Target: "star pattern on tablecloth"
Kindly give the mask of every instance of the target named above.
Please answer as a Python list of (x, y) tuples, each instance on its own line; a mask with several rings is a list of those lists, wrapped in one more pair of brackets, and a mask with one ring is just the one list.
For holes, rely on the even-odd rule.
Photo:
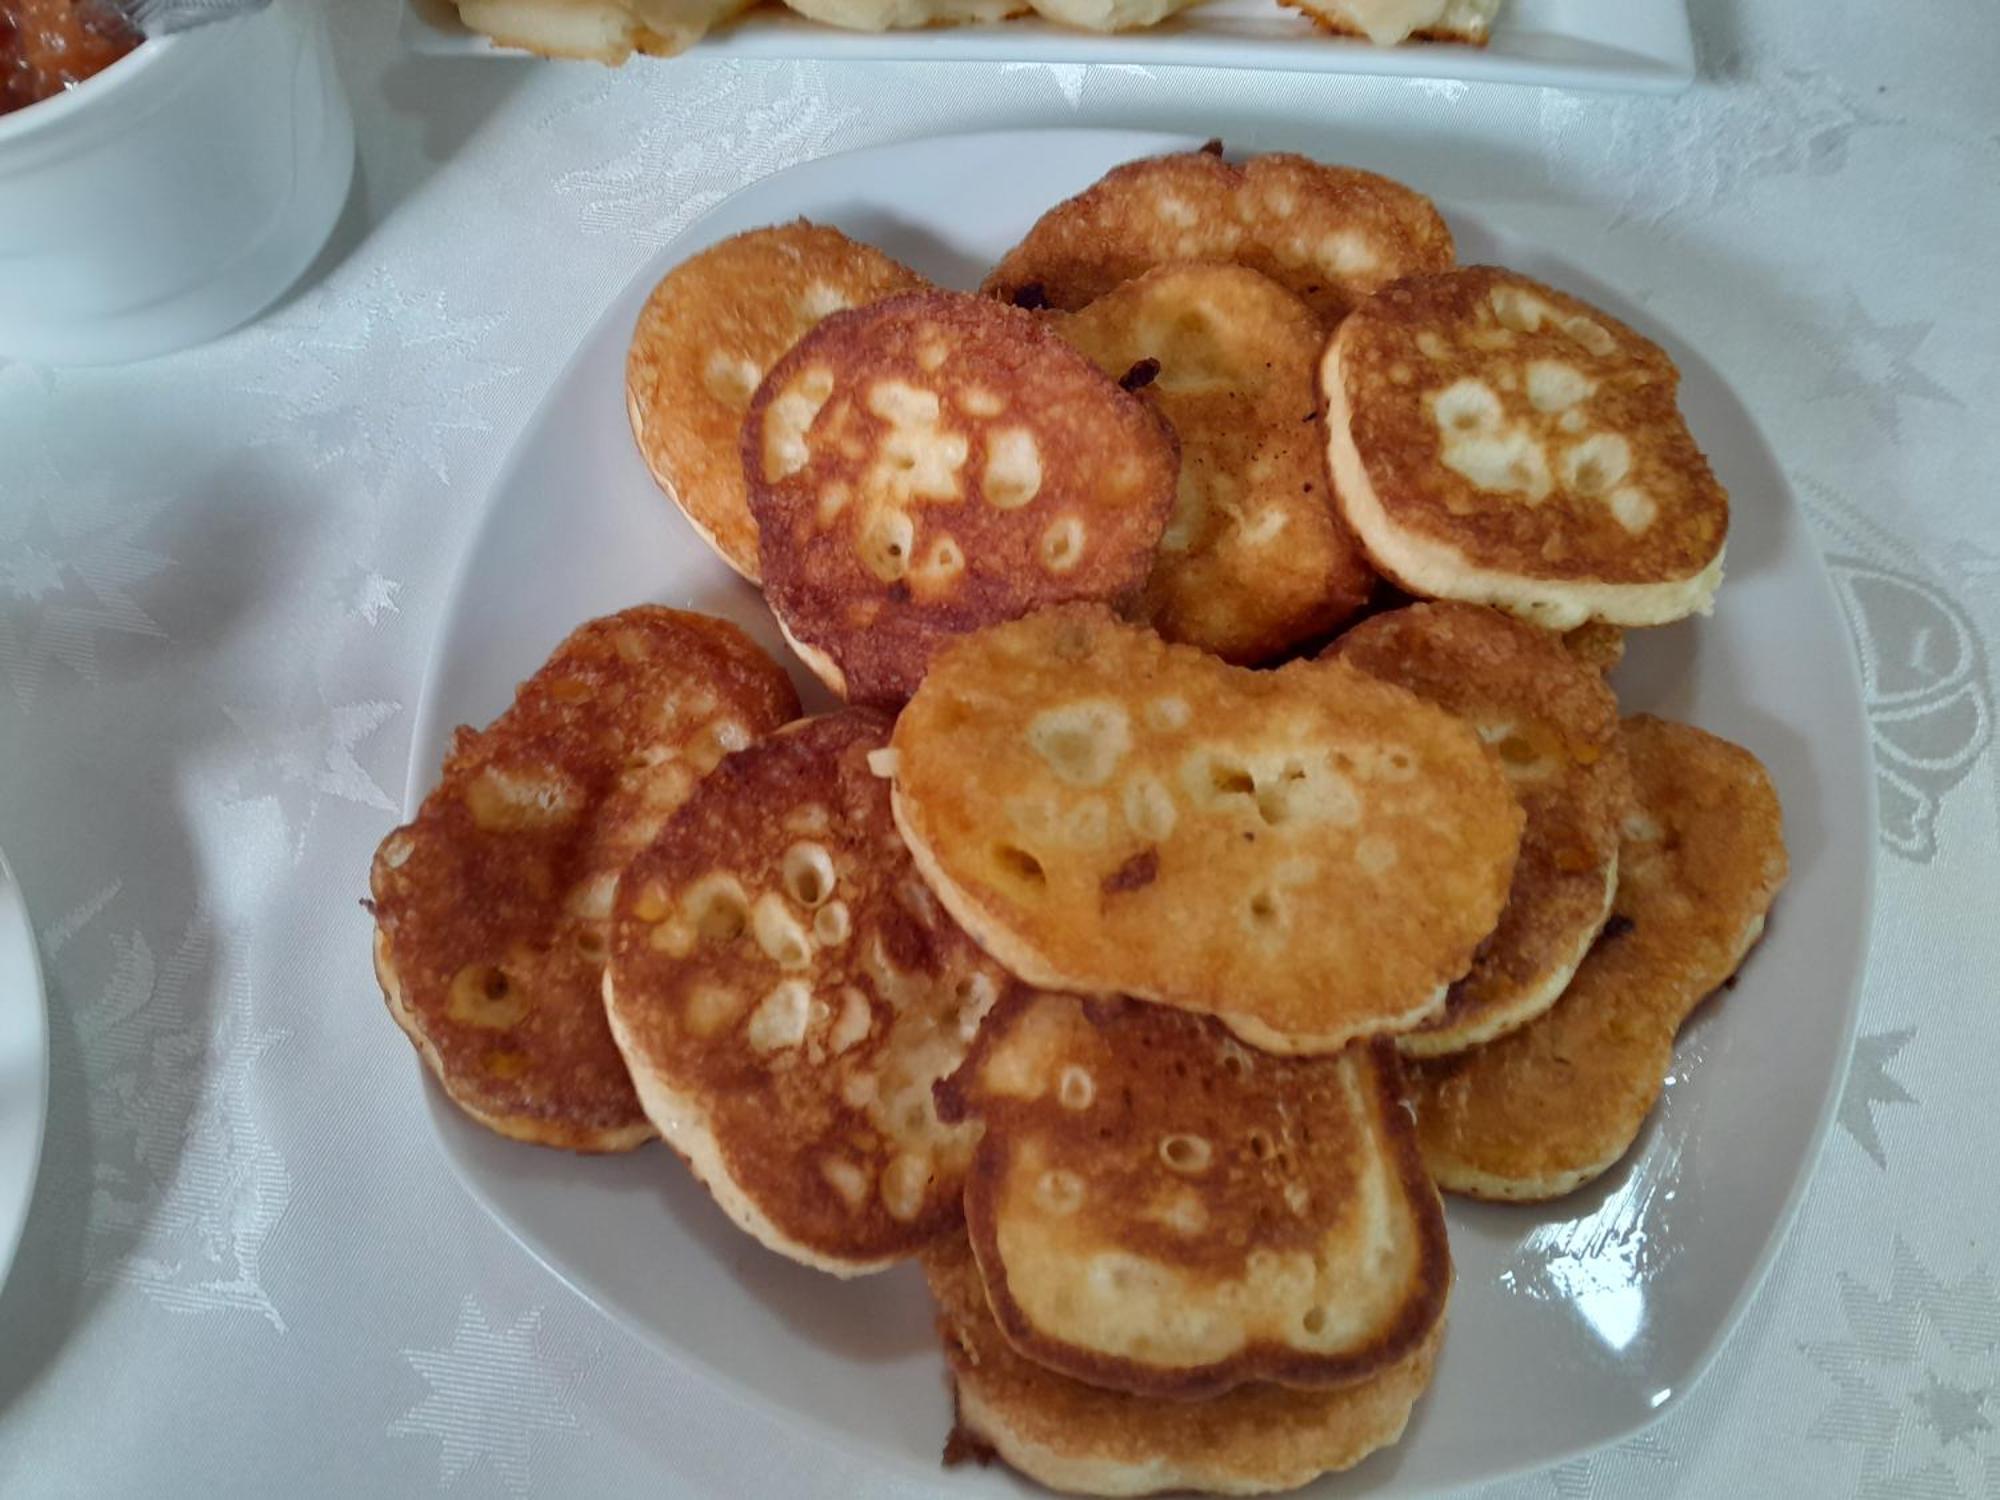
[(388, 1427), (391, 1436), (430, 1436), (440, 1440), (439, 1473), (441, 1486), (449, 1490), (483, 1461), (510, 1493), (527, 1494), (535, 1434), (578, 1429), (580, 1422), (574, 1402), (583, 1371), (576, 1365), (551, 1357), (541, 1346), (542, 1306), (531, 1307), (506, 1328), (496, 1328), (476, 1294), (464, 1296), (449, 1345), (441, 1349), (408, 1348), (402, 1355), (429, 1386), (428, 1393)]
[(1850, 290), (1841, 326), (1830, 339), (1819, 340), (1824, 357), (1820, 380), (1807, 400), (1853, 399), (1892, 437), (1900, 435), (1903, 402), (1913, 400), (1960, 408), (1964, 402), (1932, 378), (1914, 360), (1935, 326), (1933, 321), (1878, 322)]
[(36, 480), (41, 499), (0, 507), (0, 669), (21, 711), (31, 710), (51, 665), (60, 664), (92, 687), (101, 681), (99, 642), (108, 635), (165, 639), (166, 632), (139, 601), (140, 587), (171, 566), (171, 558), (143, 543), (143, 532), (172, 501), (162, 495), (116, 500), (107, 486), (74, 485), (52, 470)]
[(1854, 1494), (1867, 1500), (1970, 1500), (1993, 1495), (2000, 1475), (2000, 1447), (1991, 1415), (2000, 1385), (2000, 1297), (1988, 1268), (1979, 1265), (1953, 1284), (1934, 1274), (1900, 1236), (1894, 1243), (1888, 1289), (1880, 1294), (1859, 1277), (1842, 1272), (1835, 1281), (1845, 1334), (1800, 1346), (1809, 1363), (1833, 1384), (1834, 1394), (1808, 1430), (1813, 1439), (1855, 1447), (1861, 1454)]
[(359, 760), (355, 751), (401, 709), (397, 703), (379, 699), (329, 704), (316, 686), (295, 691), (290, 701), (276, 705), (225, 705), (224, 711), (248, 747), (253, 764), (237, 778), (232, 795), (237, 802), (271, 801), (280, 810), (294, 861), (303, 855), (305, 843), (322, 808), (330, 799), (393, 814), (397, 806)]
[(1859, 1037), (1836, 1114), (1840, 1124), (1879, 1168), (1887, 1169), (1886, 1154), (1878, 1134), (1875, 1106), (1879, 1104), (1913, 1104), (1918, 1102), (1887, 1069), (1915, 1035), (1915, 1027)]
[(383, 616), (401, 612), (397, 597), (403, 586), (400, 582), (389, 578), (372, 567), (357, 564), (340, 581), (337, 596), (341, 608), (351, 617), (373, 626), (378, 624)]

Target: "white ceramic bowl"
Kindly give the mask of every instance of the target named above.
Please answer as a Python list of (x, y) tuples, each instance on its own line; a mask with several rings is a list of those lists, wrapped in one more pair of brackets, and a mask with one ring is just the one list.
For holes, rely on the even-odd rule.
[(277, 0), (258, 13), (149, 42), (70, 92), (0, 117), (0, 356), (51, 364), (117, 364), (212, 339), (260, 312), (293, 282), (323, 246), (345, 202), (355, 157), (347, 102), (331, 64), (323, 16), (312, 0)]

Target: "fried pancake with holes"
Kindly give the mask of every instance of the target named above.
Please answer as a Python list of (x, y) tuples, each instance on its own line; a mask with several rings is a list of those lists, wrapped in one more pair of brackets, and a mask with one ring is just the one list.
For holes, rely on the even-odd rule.
[(471, 30), (487, 36), (496, 42), (549, 57), (598, 61), (615, 67), (635, 52), (665, 57), (681, 53), (713, 28), (746, 9), (751, 0), (455, 0), (461, 21)]
[(1470, 1053), (1415, 1065), (1410, 1074), (1425, 1162), (1442, 1188), (1482, 1198), (1542, 1200), (1562, 1195), (1600, 1176), (1626, 1155), (1660, 1092), (1678, 1029), (1695, 1007), (1733, 975), (1764, 928), (1765, 916), (1788, 871), (1780, 806), (1767, 771), (1747, 750), (1692, 727), (1639, 714), (1623, 730), (1637, 802), (1625, 828), (1614, 914), (1557, 1005), (1524, 1028)]
[(1709, 610), (1722, 570), (1730, 504), (1676, 406), (1678, 371), (1665, 352), (1633, 330), (1579, 300), (1502, 268), (1471, 267), (1409, 279), (1376, 295), (1340, 327), (1320, 366), (1328, 458), (1340, 510), (1377, 569), (1414, 595), (1490, 604), (1562, 631), (1592, 619), (1619, 625), (1656, 625)]
[(797, 715), (798, 699), (785, 673), (728, 621), (644, 605), (583, 625), (519, 689), (513, 704), (485, 731), (458, 730), (438, 787), (425, 798), (413, 822), (392, 832), (377, 850), (370, 876), (376, 971), (390, 1010), (455, 1103), (480, 1123), (516, 1139), (581, 1150), (628, 1150), (652, 1135), (604, 1019), (600, 991), (613, 889), (618, 872), (724, 755)]
[(1118, 166), (1092, 187), (1049, 210), (988, 276), (981, 290), (1006, 302), (1075, 311), (1154, 267), (1180, 262), (1237, 264), (1264, 273), (1301, 298), (1329, 328), (1371, 292), (1400, 277), (1445, 269), (1455, 262), (1452, 235), (1428, 198), (1377, 174), (1282, 153), (1257, 155), (1238, 165), (1205, 150), (1143, 159)]
[(613, 1031), (649, 1117), (740, 1226), (779, 1254), (842, 1276), (879, 1270), (956, 1222), (973, 1131), (938, 1121), (931, 1086), (956, 1068), (1004, 977), (942, 911), (918, 878), (891, 820), (888, 791), (867, 760), (886, 745), (890, 720), (872, 711), (850, 710), (797, 724), (725, 761), (627, 870), (619, 885), (604, 998)]
[(895, 726), (895, 817), (925, 878), (964, 927), (1007, 968), (1032, 985), (1087, 994), (1131, 994), (1218, 1016), (1250, 1044), (1283, 1053), (1334, 1051), (1356, 1036), (1408, 1029), (1435, 1013), (1501, 915), (1523, 820), (1497, 759), (1457, 717), (1339, 661), (1296, 661), (1266, 672), (1235, 668), (1093, 607), (1073, 606), (988, 630), (945, 650)]
[(1294, 1489), (1325, 1473), (1344, 1470), (1402, 1437), (1410, 1412), (1429, 1384), (1444, 1330), (1439, 1321), (1426, 1340), (1395, 1363), (1354, 1383), (1331, 1389), (1297, 1389), (1271, 1384), (1247, 1384), (1204, 1401), (1169, 1401), (1100, 1389), (1044, 1368), (1016, 1352), (995, 1323), (970, 1245), (962, 1234), (942, 1236), (923, 1251), (922, 1266), (933, 1298), (954, 1392), (955, 1426), (945, 1451), (945, 1463), (996, 1456), (1022, 1474), (1054, 1490), (1083, 1495), (1126, 1496), (1178, 1491), (1244, 1495)]
[(1028, 7), (1022, 0), (783, 0), (788, 8), (815, 21), (851, 30), (878, 32), (893, 29), (916, 29), (974, 23), (992, 23), (1025, 13)]
[(759, 577), (757, 531), (746, 500), (740, 441), (744, 415), (763, 376), (805, 333), (830, 314), (925, 284), (915, 272), (834, 229), (800, 220), (727, 238), (675, 267), (656, 286), (637, 319), (626, 367), (628, 412), (635, 437), (652, 475), (698, 533), (731, 567), (754, 584)]
[(1397, 45), (1408, 41), (1455, 42), (1484, 46), (1501, 0), (1396, 0), (1279, 0), (1283, 4), (1302, 11), (1321, 29), (1335, 35), (1360, 37), (1378, 45)]
[(1624, 630), (1620, 627), (1593, 620), (1563, 633), (1563, 644), (1575, 657), (1602, 674), (1608, 674), (1618, 666), (1623, 659), (1626, 647)]
[(1371, 618), (1336, 641), (1334, 654), (1369, 674), (1404, 687), (1462, 717), (1496, 750), (1526, 819), (1506, 909), (1468, 974), (1453, 985), (1442, 1013), (1397, 1039), (1406, 1056), (1436, 1056), (1463, 1050), (1518, 1028), (1555, 1004), (1608, 916), (1616, 882), (1620, 830), (1631, 799), (1616, 702), (1600, 673), (1575, 658), (1555, 635), (1481, 606), (1445, 603), (1416, 605)]
[(825, 320), (776, 366), (758, 391), (743, 431), (743, 455), (768, 601), (802, 658), (835, 692), (857, 703), (894, 705), (912, 693), (938, 646), (960, 634), (1052, 604), (1080, 600), (1127, 601), (1143, 583), (1173, 500), (1177, 459), (1172, 434), (1154, 413), (1027, 313), (962, 293), (909, 293)]
[(1396, 1363), (1424, 1342), (1442, 1315), (1451, 1273), (1441, 1205), (1420, 1160), (1392, 1043), (1359, 1042), (1330, 1057), (1279, 1058), (1247, 1048), (1211, 1018), (1135, 1000), (1086, 1000), (1016, 988), (991, 1015), (964, 1067), (937, 1089), (943, 1118), (976, 1120), (982, 1130), (964, 1193), (967, 1225), (995, 1318), (1014, 1349), (1040, 1365), (1099, 1387), (1177, 1399), (1203, 1398), (1257, 1380), (1300, 1386), (1346, 1385)]
[(1176, 502), (1135, 614), (1168, 639), (1202, 647), (1235, 663), (1257, 664), (1330, 630), (1365, 603), (1374, 577), (1332, 506), (1315, 412), (1314, 373), (1325, 339), (1316, 319), (1300, 300), (1260, 273), (1234, 266), (1192, 265), (1150, 271), (1054, 324), (1062, 335), (1113, 377), (1126, 377), (1176, 430), (1181, 458)]

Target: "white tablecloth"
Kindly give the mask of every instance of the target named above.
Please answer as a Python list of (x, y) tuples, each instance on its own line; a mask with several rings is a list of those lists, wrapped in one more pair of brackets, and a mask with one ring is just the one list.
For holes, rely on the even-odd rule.
[(2000, 1497), (2000, 1123), (1992, 1083), (2000, 1050), (2000, 866), (1988, 635), (2000, 611), (2000, 9), (1990, 0), (1696, 0), (1706, 81), (1679, 99), (1173, 70), (722, 64), (626, 68), (410, 60), (397, 50), (398, 0), (345, 0), (334, 25), (362, 142), (359, 193), (317, 278), (257, 325), (206, 349), (129, 370), (68, 374), (0, 364), (0, 837), (27, 883), (53, 984), (55, 1094), (43, 1177), (18, 1267), (0, 1302), (0, 1495), (746, 1494), (838, 1493), (861, 1483), (844, 1460), (681, 1374), (540, 1271), (457, 1187), (429, 1134), (407, 1045), (385, 1017), (368, 970), (364, 870), (401, 800), (412, 705), (449, 572), (508, 444), (590, 320), (656, 246), (736, 186), (803, 157), (929, 132), (1047, 122), (1175, 127), (1378, 166), (1554, 243), (1574, 246), (1708, 354), (1758, 412), (1825, 544), (1865, 666), (1884, 815), (1876, 924), (1861, 1043), (1813, 1190), (1767, 1285), (1704, 1385), (1645, 1436), (1489, 1492), (1509, 1496)]

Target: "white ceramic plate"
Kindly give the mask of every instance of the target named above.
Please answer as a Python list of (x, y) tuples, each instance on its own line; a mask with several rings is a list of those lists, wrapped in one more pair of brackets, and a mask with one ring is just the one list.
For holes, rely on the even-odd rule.
[[(1450, 1205), (1458, 1281), (1440, 1374), (1405, 1441), (1333, 1487), (1403, 1493), (1494, 1477), (1616, 1439), (1656, 1417), (1698, 1378), (1754, 1289), (1801, 1193), (1831, 1113), (1850, 1050), (1868, 920), (1875, 811), (1864, 721), (1846, 631), (1814, 546), (1757, 425), (1708, 364), (1567, 259), (1457, 212), (1449, 214), (1466, 260), (1499, 260), (1587, 297), (1663, 340), (1684, 370), (1683, 407), (1735, 500), (1728, 580), (1715, 618), (1635, 635), (1616, 682), (1625, 705), (1689, 720), (1751, 747), (1773, 771), (1786, 809), (1793, 873), (1766, 938), (1726, 1000), (1703, 1009), (1684, 1033), (1665, 1098), (1628, 1164), (1596, 1187), (1550, 1208)], [(731, 616), (782, 659), (786, 653), (759, 597), (712, 557), (653, 486), (628, 434), (622, 374), (630, 327), (649, 288), (668, 266), (732, 232), (804, 215), (876, 244), (943, 284), (969, 287), (1045, 208), (1124, 159), (1190, 143), (1137, 133), (1067, 131), (946, 137), (831, 157), (769, 177), (727, 201), (659, 255), (589, 333), (513, 450), (449, 599), (416, 720), (410, 805), (433, 783), (453, 725), (488, 722), (564, 634), (583, 619), (647, 600)], [(597, 1161), (512, 1144), (469, 1124), (431, 1087), (432, 1114), (444, 1148), (473, 1194), (557, 1275), (660, 1346), (752, 1401), (904, 1475), (932, 1481), (949, 1418), (924, 1293), (909, 1269), (844, 1285), (778, 1259), (735, 1230), (664, 1148)], [(954, 1471), (954, 1491), (1003, 1493), (1006, 1479)]]
[(33, 931), (21, 891), (4, 856), (0, 851), (0, 1283), (4, 1283), (26, 1221), (35, 1182), (45, 1123), (48, 1077), (45, 999)]
[[(1203, 66), (1394, 76), (1648, 92), (1676, 92), (1694, 81), (1696, 61), (1685, 0), (1506, 0), (1487, 46), (1425, 45), (1385, 48), (1320, 33), (1298, 13), (1270, 0), (1206, 0), (1157, 27), (1107, 37), (1025, 18), (989, 25), (872, 34), (818, 25), (768, 3), (700, 41), (690, 56), (845, 61), (959, 61)], [(448, 0), (411, 0), (402, 22), (405, 45), (426, 55), (509, 55), (462, 26)]]

